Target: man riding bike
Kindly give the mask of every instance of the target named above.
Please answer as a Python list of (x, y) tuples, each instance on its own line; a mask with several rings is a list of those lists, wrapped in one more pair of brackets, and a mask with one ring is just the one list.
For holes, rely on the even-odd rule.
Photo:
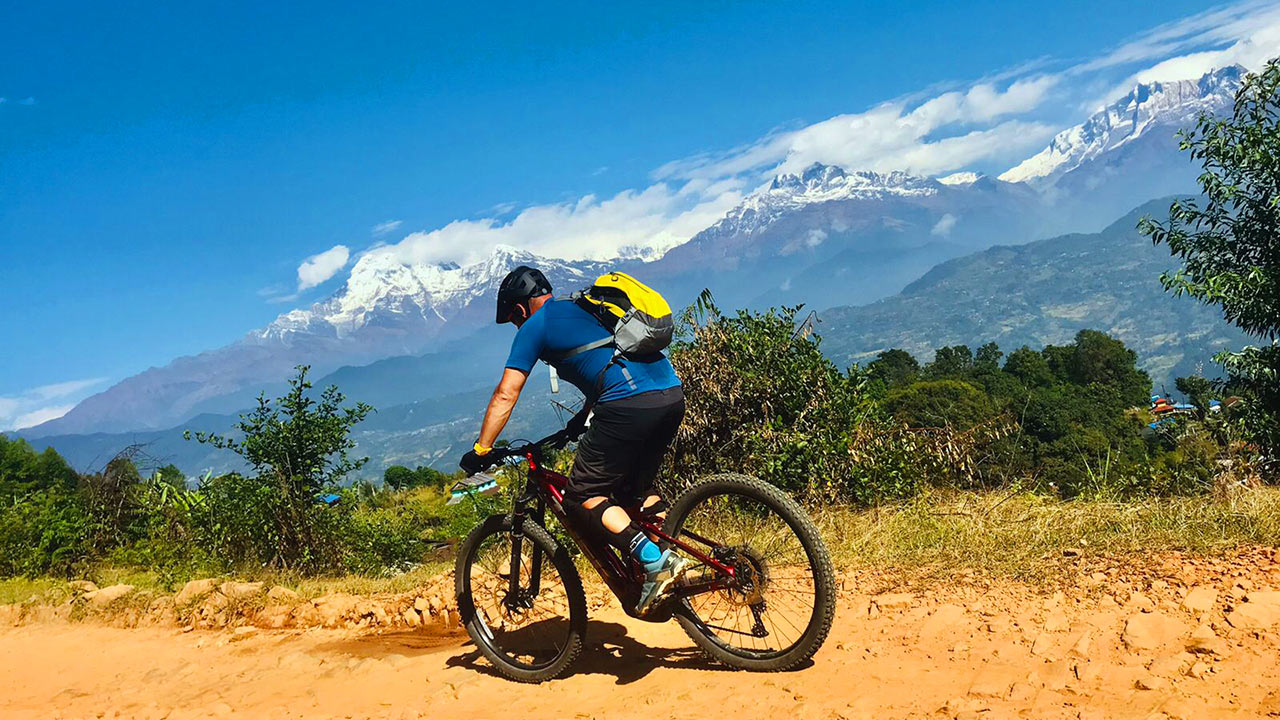
[(664, 551), (634, 523), (624, 507), (638, 504), (662, 518), (666, 505), (654, 491), (654, 482), (665, 453), (676, 435), (685, 411), (683, 387), (668, 359), (661, 353), (615, 358), (610, 333), (593, 314), (572, 299), (556, 299), (544, 274), (535, 268), (519, 266), (505, 277), (498, 289), (496, 323), (512, 322), (518, 328), (502, 377), (489, 402), (476, 444), (462, 459), (459, 466), (472, 475), (493, 465), (487, 460), (536, 362), (542, 359), (583, 393), (587, 404), (569, 425), (581, 430), (590, 415), (590, 423), (579, 444), (564, 501), (565, 511), (575, 524), (632, 557), (644, 568), (646, 578), (636, 610), (644, 614), (686, 570), (686, 561), (670, 551)]

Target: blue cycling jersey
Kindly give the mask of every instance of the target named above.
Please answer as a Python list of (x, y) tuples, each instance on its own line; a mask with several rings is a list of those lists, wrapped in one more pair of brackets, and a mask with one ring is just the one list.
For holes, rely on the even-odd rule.
[[(595, 348), (566, 359), (558, 359), (558, 354), (610, 336), (610, 334), (595, 317), (572, 301), (552, 299), (546, 303), (520, 327), (513, 341), (506, 367), (529, 373), (538, 360), (548, 361), (562, 378), (574, 385), (588, 398), (593, 397), (601, 369), (606, 367), (614, 352), (613, 346)], [(641, 357), (620, 357), (605, 373), (597, 402), (602, 403), (634, 396), (642, 393), (678, 387), (681, 383), (668, 359), (661, 352)], [(623, 372), (622, 365), (626, 367), (631, 379)]]

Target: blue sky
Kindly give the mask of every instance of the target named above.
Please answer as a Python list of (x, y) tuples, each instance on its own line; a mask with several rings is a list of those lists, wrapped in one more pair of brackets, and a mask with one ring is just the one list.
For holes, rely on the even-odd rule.
[[(770, 173), (814, 160), (932, 173), (960, 169), (1000, 171), (1143, 73), (1184, 74), (1219, 59), (1254, 56), (1274, 15), (1274, 4), (1247, 3), (1207, 9), (1201, 2), (1040, 4), (1023, 2), (913, 3), (737, 2), (364, 4), (357, 8), (310, 3), (36, 3), (7, 7), (0, 42), (0, 293), (0, 428), (47, 417), (121, 377), (232, 341), (285, 310), (321, 298), (343, 280), (342, 270), (376, 242), (388, 242), (413, 260), (467, 259), (499, 240), (561, 255), (607, 255), (623, 245), (663, 246), (695, 232)], [(848, 127), (882, 128), (871, 142)]]

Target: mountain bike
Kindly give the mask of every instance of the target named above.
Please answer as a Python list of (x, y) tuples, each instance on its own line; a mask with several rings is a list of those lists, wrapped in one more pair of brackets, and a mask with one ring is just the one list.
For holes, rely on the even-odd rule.
[[(523, 485), (512, 488), (515, 499), (511, 513), (488, 516), (462, 543), (456, 559), (456, 593), (461, 620), (480, 652), (503, 676), (520, 682), (542, 682), (567, 673), (582, 650), (587, 624), (587, 606), (581, 578), (566, 546), (557, 540), (546, 520), (549, 511), (618, 599), (627, 613), (643, 621), (664, 622), (674, 618), (699, 648), (711, 658), (735, 669), (783, 672), (809, 660), (824, 642), (833, 620), (836, 595), (834, 574), (828, 552), (813, 521), (791, 497), (757, 478), (732, 474), (710, 476), (687, 489), (672, 503), (665, 522), (638, 507), (626, 508), (635, 522), (665, 549), (673, 548), (691, 561), (689, 572), (643, 617), (634, 611), (645, 575), (640, 566), (568, 519), (562, 505), (568, 478), (544, 466), (548, 453), (577, 439), (564, 430), (541, 440), (495, 449), (495, 461), (527, 463)], [(495, 489), (495, 482), (478, 474), (469, 486)]]

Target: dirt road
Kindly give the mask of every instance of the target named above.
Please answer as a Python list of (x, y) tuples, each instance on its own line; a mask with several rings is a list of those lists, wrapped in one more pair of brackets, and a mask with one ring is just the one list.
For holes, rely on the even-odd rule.
[(1057, 591), (971, 577), (941, 585), (889, 589), (872, 574), (847, 583), (834, 631), (811, 666), (785, 674), (757, 675), (724, 671), (702, 659), (675, 625), (654, 626), (626, 619), (615, 607), (598, 611), (589, 629), (589, 647), (571, 677), (539, 686), (518, 685), (496, 677), (458, 631), (441, 628), (377, 634), (345, 630), (196, 630), (109, 627), (95, 624), (38, 623), (0, 629), (0, 718), (511, 718), (783, 718), (787, 720), (926, 717), (1201, 718), (1280, 716), (1280, 555), (1264, 550), (1213, 561), (1165, 558), (1141, 569), (1087, 570)]

